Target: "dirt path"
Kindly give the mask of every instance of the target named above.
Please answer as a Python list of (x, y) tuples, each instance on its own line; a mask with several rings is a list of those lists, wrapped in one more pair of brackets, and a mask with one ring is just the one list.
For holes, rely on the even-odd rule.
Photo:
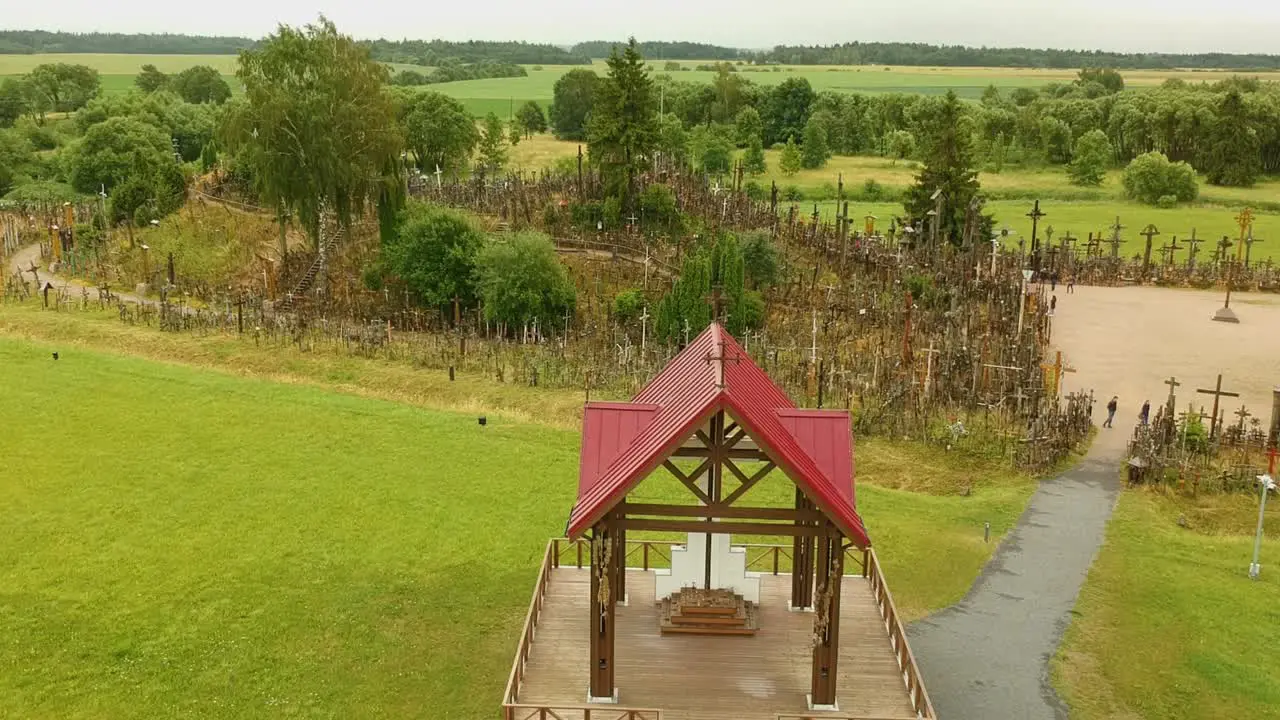
[[(66, 290), (78, 293), (82, 289), (87, 289), (96, 294), (97, 288), (86, 282), (49, 273), (45, 267), (38, 243), (23, 248), (9, 258), (5, 272), (10, 275), (15, 272), (21, 272), (23, 279), (31, 283), (35, 278), (35, 290), (37, 295), (42, 292), (46, 284), (51, 284), (55, 290)], [(145, 304), (159, 304), (155, 301), (131, 293), (117, 292), (113, 291), (113, 295), (126, 302)], [(31, 268), (36, 267), (34, 279)]]
[(1102, 429), (1085, 461), (1062, 476), (1042, 483), (1013, 532), (1007, 537), (967, 596), (958, 604), (912, 625), (911, 642), (939, 716), (947, 718), (1026, 718), (1030, 720), (1065, 718), (1067, 712), (1049, 682), (1049, 663), (1070, 620), (1070, 611), (1100, 544), (1119, 489), (1118, 472), (1138, 410), (1145, 399), (1155, 407), (1166, 401), (1169, 387), (1162, 382), (1172, 374), (1182, 383), (1176, 400), (1181, 411), (1191, 401), (1211, 407), (1213, 398), (1193, 392), (1198, 388), (1212, 387), (1219, 371), (1224, 374), (1224, 388), (1242, 393), (1228, 408), (1229, 414), (1242, 403), (1268, 421), (1272, 386), (1280, 381), (1280, 296), (1236, 296), (1232, 304), (1243, 322), (1238, 326), (1212, 322), (1208, 318), (1222, 303), (1222, 294), (1153, 288), (1079, 288), (1069, 296), (1060, 284), (1054, 340), (1076, 372), (1067, 375), (1063, 390), (1092, 389), (1098, 398), (1094, 420), (1101, 425), (1107, 399), (1116, 394), (1120, 399), (1114, 430)]

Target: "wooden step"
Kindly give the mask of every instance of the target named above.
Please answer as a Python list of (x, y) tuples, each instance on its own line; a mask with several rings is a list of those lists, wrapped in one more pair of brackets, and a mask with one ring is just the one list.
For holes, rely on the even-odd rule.
[(717, 617), (713, 616), (699, 617), (692, 617), (685, 615), (671, 615), (670, 620), (673, 624), (682, 625), (698, 625), (733, 626), (746, 627), (746, 618), (737, 616)]
[(730, 607), (698, 607), (681, 607), (681, 614), (688, 616), (694, 615), (705, 616), (734, 616), (740, 611), (736, 608)]
[(662, 634), (686, 634), (709, 635), (742, 636), (752, 636), (756, 634), (756, 629), (740, 627), (710, 626), (697, 626), (671, 625), (661, 627)]

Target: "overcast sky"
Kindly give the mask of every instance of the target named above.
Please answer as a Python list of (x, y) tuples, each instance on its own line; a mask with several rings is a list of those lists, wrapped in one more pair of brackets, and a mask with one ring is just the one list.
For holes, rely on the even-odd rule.
[(203, 4), (164, 0), (5, 0), (0, 28), (119, 32), (163, 32), (263, 36), (279, 23), (304, 24), (324, 12), (343, 32), (359, 37), (521, 40), (567, 44), (582, 40), (625, 38), (701, 41), (738, 47), (761, 48), (779, 44), (827, 44), (852, 41), (908, 41), (949, 44), (1099, 49), (1155, 52), (1280, 52), (1280, 0), (906, 0), (795, 0), (765, 3), (740, 0), (641, 0), (624, 4), (615, 0), (437, 0), (389, 2), (382, 0), (223, 0)]

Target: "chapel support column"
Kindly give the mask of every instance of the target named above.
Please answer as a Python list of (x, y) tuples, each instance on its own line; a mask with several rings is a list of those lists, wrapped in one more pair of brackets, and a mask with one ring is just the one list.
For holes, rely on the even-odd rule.
[(620, 512), (613, 515), (613, 527), (612, 536), (616, 539), (612, 544), (613, 554), (612, 563), (614, 570), (614, 585), (615, 590), (613, 594), (617, 601), (625, 604), (627, 600), (626, 583), (626, 561), (627, 555), (626, 532), (624, 523), (625, 515)]
[(616, 591), (615, 587), (616, 571), (614, 567), (617, 556), (612, 546), (614, 539), (611, 532), (611, 523), (603, 521), (593, 528), (592, 534), (591, 557), (590, 608), (589, 702), (615, 702), (614, 676), (615, 658), (615, 613)]
[(817, 539), (817, 548), (815, 614), (813, 661), (810, 706), (816, 710), (836, 710), (836, 695), (839, 649), (839, 630), (843, 565), (843, 538), (835, 528), (826, 522), (826, 532)]
[[(791, 607), (795, 609), (810, 608), (813, 604), (814, 556), (815, 540), (813, 536), (798, 536), (793, 539)], [(801, 490), (797, 487), (795, 495), (795, 509), (800, 510), (810, 510), (813, 506)], [(808, 523), (797, 522), (797, 526)]]

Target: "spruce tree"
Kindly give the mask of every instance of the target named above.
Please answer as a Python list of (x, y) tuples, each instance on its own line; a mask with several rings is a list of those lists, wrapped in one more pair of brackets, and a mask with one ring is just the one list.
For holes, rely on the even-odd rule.
[(743, 162), (745, 171), (753, 175), (759, 175), (767, 172), (767, 166), (760, 137), (758, 134), (748, 137)]
[(993, 220), (991, 215), (981, 215), (980, 183), (974, 166), (971, 133), (960, 101), (953, 91), (949, 91), (944, 102), (925, 130), (923, 138), (925, 166), (907, 192), (903, 204), (910, 219), (922, 222), (922, 233), (929, 233), (929, 213), (936, 208), (935, 192), (941, 191), (942, 214), (938, 219), (938, 236), (958, 246), (964, 241), (963, 233), (971, 202), (978, 198), (979, 223), (975, 229), (977, 238), (984, 239), (990, 237)]
[(801, 155), (799, 149), (795, 144), (793, 140), (788, 139), (786, 144), (781, 153), (779, 161), (779, 168), (782, 173), (787, 176), (793, 176), (802, 168)]
[(622, 200), (624, 208), (631, 209), (634, 178), (645, 169), (658, 141), (657, 104), (649, 72), (633, 37), (620, 55), (615, 47), (608, 61), (608, 75), (597, 88), (587, 128), (588, 145), (592, 161), (600, 166), (607, 193)]

